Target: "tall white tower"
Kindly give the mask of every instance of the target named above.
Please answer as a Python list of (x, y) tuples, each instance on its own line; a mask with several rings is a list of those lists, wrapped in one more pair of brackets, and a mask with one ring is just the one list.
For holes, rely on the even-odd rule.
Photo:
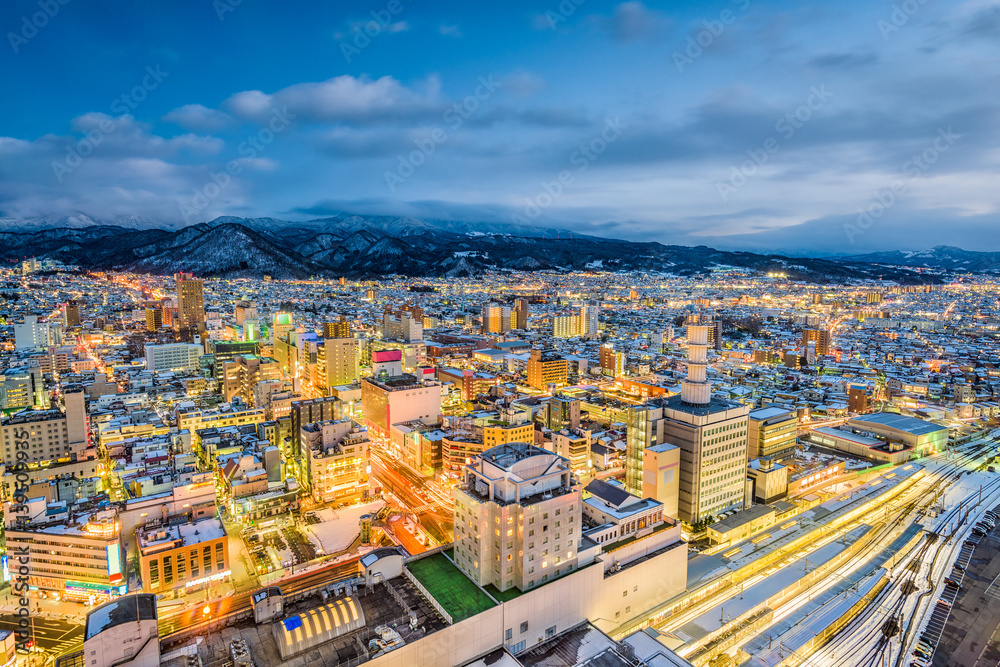
[(700, 317), (696, 322), (688, 325), (688, 353), (687, 376), (683, 382), (681, 395), (683, 402), (692, 405), (705, 405), (711, 403), (711, 385), (707, 380), (707, 358), (709, 325), (701, 323)]

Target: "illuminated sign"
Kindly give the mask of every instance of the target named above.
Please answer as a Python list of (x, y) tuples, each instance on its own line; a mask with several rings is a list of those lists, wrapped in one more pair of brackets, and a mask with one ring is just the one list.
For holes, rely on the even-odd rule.
[(190, 587), (200, 585), (206, 583), (223, 579), (231, 574), (231, 570), (226, 570), (226, 571), (218, 573), (198, 579), (186, 582), (184, 587)]
[(122, 580), (120, 549), (118, 542), (106, 546), (108, 566), (109, 579), (112, 583), (116, 583)]

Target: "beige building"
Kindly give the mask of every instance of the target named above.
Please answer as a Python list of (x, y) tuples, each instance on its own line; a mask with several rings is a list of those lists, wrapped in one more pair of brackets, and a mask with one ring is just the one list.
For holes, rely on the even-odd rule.
[(338, 420), (308, 423), (301, 426), (300, 441), (306, 460), (305, 487), (316, 503), (351, 503), (366, 497), (369, 489), (369, 441), (366, 430), (350, 420)]
[(766, 407), (750, 412), (748, 416), (747, 455), (749, 459), (766, 458), (777, 458), (790, 453), (794, 451), (797, 440), (798, 417), (795, 411), (777, 407)]
[[(86, 410), (84, 393), (78, 389), (64, 393), (64, 412), (57, 409), (17, 413), (0, 421), (0, 439), (3, 463), (14, 464), (16, 451), (26, 451), (28, 456), (23, 462), (32, 467), (42, 467), (85, 460), (88, 443), (89, 424)], [(16, 446), (17, 442), (28, 442), (27, 449)]]
[(582, 538), (582, 498), (566, 459), (529, 444), (513, 443), (486, 450), (465, 467), (461, 486), (455, 492), (455, 563), (480, 586), (492, 585), (501, 592), (514, 588), (525, 591), (573, 571), (577, 564), (577, 552)]
[(282, 372), (278, 364), (274, 359), (252, 355), (239, 355), (228, 361), (224, 361), (222, 365), (222, 376), (223, 394), (226, 401), (231, 401), (236, 397), (240, 397), (245, 403), (260, 407), (266, 407), (255, 403), (255, 395), (254, 390), (258, 382), (281, 380)]
[[(317, 349), (318, 381), (316, 389), (325, 395), (329, 393), (331, 387), (351, 384), (357, 381), (360, 375), (359, 353), (359, 341), (354, 338), (327, 338)], [(335, 323), (345, 325), (348, 323)]]
[(680, 472), (680, 448), (668, 443), (662, 443), (646, 448), (643, 460), (643, 471), (642, 498), (651, 498), (663, 504), (663, 515), (676, 519), (678, 515), (678, 507)]
[(107, 600), (124, 592), (125, 557), (120, 540), (120, 523), (115, 509), (109, 509), (87, 514), (70, 516), (65, 509), (61, 512), (48, 513), (44, 497), (28, 501), (28, 517), (41, 517), (28, 520), (27, 525), (17, 525), (15, 515), (5, 511), (6, 529), (6, 546), (8, 554), (28, 553), (29, 585), (47, 593), (52, 593), (61, 599), (92, 603)]

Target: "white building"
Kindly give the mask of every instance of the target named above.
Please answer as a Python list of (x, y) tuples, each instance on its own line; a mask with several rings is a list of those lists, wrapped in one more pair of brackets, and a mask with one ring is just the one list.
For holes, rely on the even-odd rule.
[(182, 343), (172, 343), (159, 345), (147, 345), (145, 349), (146, 365), (149, 371), (170, 371), (174, 372), (197, 371), (199, 367), (199, 359), (203, 353), (201, 345)]
[(15, 337), (15, 345), (17, 349), (30, 349), (47, 347), (51, 343), (49, 323), (39, 323), (37, 316), (32, 315), (24, 317), (24, 323), (14, 325)]

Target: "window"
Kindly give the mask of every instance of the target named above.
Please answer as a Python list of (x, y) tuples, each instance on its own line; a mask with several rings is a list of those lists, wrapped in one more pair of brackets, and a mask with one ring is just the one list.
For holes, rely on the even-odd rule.
[(546, 638), (550, 638), (554, 636), (556, 633), (556, 626), (552, 626), (548, 628), (547, 628), (545, 632), (545, 634)]
[(528, 622), (522, 622), (520, 625), (520, 633), (523, 634), (528, 631)]
[(509, 641), (512, 637), (512, 629), (509, 628), (505, 630), (505, 638), (504, 636), (505, 641)]
[(511, 647), (511, 651), (516, 654), (524, 650), (526, 646), (526, 640), (522, 640), (516, 644)]

